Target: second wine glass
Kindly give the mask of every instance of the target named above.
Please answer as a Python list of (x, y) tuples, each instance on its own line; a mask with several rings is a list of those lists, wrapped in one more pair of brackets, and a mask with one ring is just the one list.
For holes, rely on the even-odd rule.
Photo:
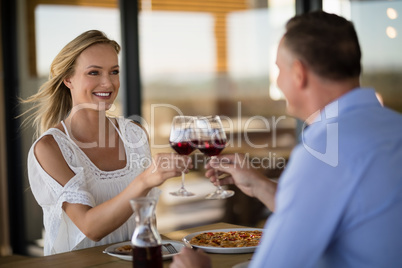
[[(219, 116), (208, 116), (204, 117), (200, 116), (195, 119), (198, 148), (204, 155), (211, 157), (211, 160), (217, 156), (226, 146), (227, 140), (226, 136), (221, 120)], [(205, 199), (224, 199), (230, 197), (234, 195), (234, 191), (228, 190), (223, 189), (219, 182), (218, 173), (215, 169), (215, 176), (217, 179), (217, 187), (216, 191), (207, 195)]]
[[(195, 148), (194, 143), (195, 139), (194, 126), (194, 117), (190, 116), (175, 116), (172, 123), (169, 141), (171, 146), (178, 154), (183, 155), (189, 155)], [(192, 196), (195, 194), (186, 190), (184, 185), (185, 175), (183, 171), (182, 174), (181, 188), (174, 192), (169, 193), (175, 196)]]

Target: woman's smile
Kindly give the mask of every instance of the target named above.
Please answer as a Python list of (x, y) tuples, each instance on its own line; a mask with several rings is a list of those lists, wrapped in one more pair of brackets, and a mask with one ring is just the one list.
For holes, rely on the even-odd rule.
[(94, 94), (94, 95), (100, 98), (105, 99), (109, 99), (111, 97), (112, 93), (113, 92), (96, 92), (92, 94)]

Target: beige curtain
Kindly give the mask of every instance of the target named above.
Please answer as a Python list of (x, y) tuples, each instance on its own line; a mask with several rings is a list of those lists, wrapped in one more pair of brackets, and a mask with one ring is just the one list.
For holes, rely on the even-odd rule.
[(8, 208), (7, 181), (7, 176), (6, 153), (5, 128), (4, 94), (4, 80), (3, 63), (2, 65), (3, 57), (1, 53), (2, 49), (1, 44), (2, 44), (1, 35), (0, 36), (0, 100), (0, 256), (5, 256), (11, 254), (11, 250), (9, 238), (9, 229), (8, 222), (9, 216), (8, 212)]

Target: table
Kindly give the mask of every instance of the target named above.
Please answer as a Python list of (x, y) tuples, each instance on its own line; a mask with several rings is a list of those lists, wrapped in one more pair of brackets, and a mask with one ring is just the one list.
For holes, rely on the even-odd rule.
[[(132, 267), (132, 263), (103, 253), (103, 250), (110, 245), (107, 245), (95, 247), (42, 257), (36, 257), (16, 256), (0, 257), (0, 268), (12, 268), (27, 267), (31, 268), (54, 267), (61, 268), (66, 267), (70, 268), (89, 267), (109, 268), (110, 267)], [(185, 236), (192, 233), (206, 230), (230, 228), (241, 228), (245, 226), (234, 225), (223, 222), (182, 230), (162, 234), (162, 239), (167, 239), (180, 241)], [(213, 268), (228, 268), (239, 263), (247, 261), (251, 258), (252, 253), (246, 253), (242, 254), (207, 254), (211, 257)], [(165, 260), (163, 264), (164, 268), (169, 267), (171, 260)]]

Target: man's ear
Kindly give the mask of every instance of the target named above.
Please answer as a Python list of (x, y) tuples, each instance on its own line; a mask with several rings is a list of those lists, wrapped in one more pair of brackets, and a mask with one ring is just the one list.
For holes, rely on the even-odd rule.
[(293, 63), (293, 73), (295, 82), (297, 86), (297, 87), (302, 89), (306, 87), (308, 83), (308, 72), (307, 68), (300, 60), (296, 59)]

